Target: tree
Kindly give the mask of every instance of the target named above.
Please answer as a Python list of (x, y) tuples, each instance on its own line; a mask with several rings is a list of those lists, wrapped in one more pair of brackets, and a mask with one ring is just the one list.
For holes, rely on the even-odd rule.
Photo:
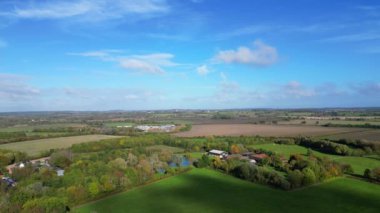
[(52, 154), (49, 161), (52, 164), (59, 167), (64, 168), (68, 167), (72, 162), (72, 155), (71, 151), (67, 150), (63, 150)]
[(199, 168), (208, 167), (210, 164), (210, 160), (208, 156), (209, 155), (203, 155), (198, 161), (194, 162), (194, 165)]
[(29, 200), (23, 205), (23, 212), (47, 212), (62, 213), (66, 212), (66, 200), (58, 197), (41, 197), (41, 198)]
[(66, 193), (68, 198), (71, 204), (72, 203), (79, 203), (85, 199), (86, 199), (87, 195), (87, 193), (84, 187), (80, 185), (76, 186), (70, 186), (66, 189)]
[(302, 170), (303, 176), (304, 176), (303, 178), (303, 182), (302, 180), (303, 185), (310, 185), (316, 182), (316, 180), (317, 180), (314, 172), (310, 168), (306, 168)]
[(218, 157), (214, 157), (213, 160), (213, 164), (214, 168), (218, 168), (216, 169), (221, 168), (222, 168), (223, 164), (222, 160)]
[(232, 154), (239, 154), (241, 151), (238, 145), (234, 144), (230, 146), (232, 147), (230, 149)]
[(122, 158), (117, 158), (113, 160), (108, 163), (108, 165), (112, 168), (119, 170), (125, 170), (127, 168), (127, 164), (125, 160)]
[(153, 167), (151, 165), (147, 160), (143, 159), (141, 160), (140, 160), (136, 167), (137, 169), (139, 179), (140, 183), (144, 182), (145, 181), (152, 176), (154, 171), (153, 172)]
[(91, 182), (88, 186), (88, 190), (90, 195), (93, 197), (97, 196), (99, 194), (100, 190), (99, 191), (99, 186), (98, 182)]
[(380, 167), (376, 168), (375, 167), (372, 171), (372, 173), (373, 179), (380, 182)]
[(127, 164), (130, 166), (134, 166), (138, 163), (138, 159), (135, 155), (130, 152), (128, 154), (127, 160)]
[(293, 170), (295, 171), (290, 171), (288, 174), (288, 180), (292, 187), (293, 188), (297, 188), (301, 186), (302, 186), (303, 175), (302, 172), (298, 170)]
[(366, 170), (365, 168), (364, 176), (365, 178), (372, 179), (372, 175), (371, 170), (367, 168)]

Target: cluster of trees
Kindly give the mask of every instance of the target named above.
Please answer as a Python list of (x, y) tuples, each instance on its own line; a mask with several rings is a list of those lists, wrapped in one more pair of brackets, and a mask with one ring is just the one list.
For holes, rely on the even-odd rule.
[(344, 139), (338, 140), (318, 139), (314, 139), (303, 137), (299, 138), (293, 139), (277, 139), (273, 142), (280, 144), (287, 144), (289, 145), (294, 144), (302, 146), (325, 153), (330, 154), (348, 156), (362, 156), (366, 154), (380, 153), (380, 145), (372, 143), (365, 142), (358, 140), (353, 141)]
[(353, 140), (341, 139), (339, 140), (334, 140), (333, 142), (341, 144), (344, 144), (355, 149), (360, 149), (364, 151), (366, 155), (367, 154), (370, 154), (375, 153), (380, 154), (380, 144), (378, 143), (371, 143), (366, 141), (360, 140)]
[(263, 184), (267, 184), (274, 187), (279, 188), (286, 190), (290, 190), (291, 186), (287, 179), (286, 179), (284, 175), (276, 171), (268, 169), (268, 167), (264, 167), (253, 165), (247, 162), (242, 164), (241, 164), (232, 169), (231, 174), (239, 178), (250, 181)]
[(17, 151), (5, 150), (0, 149), (0, 169), (6, 166), (14, 163), (17, 162), (23, 161), (27, 159), (28, 157), (26, 153)]
[(372, 123), (356, 124), (340, 124), (326, 123), (328, 124), (324, 124), (323, 126), (328, 127), (348, 127), (363, 128), (367, 128), (380, 129), (380, 125), (370, 124)]
[(120, 139), (109, 139), (97, 142), (88, 143), (76, 144), (71, 147), (74, 152), (94, 152), (104, 150), (123, 149), (137, 147), (142, 147), (150, 145), (164, 145), (178, 147), (183, 148), (187, 151), (193, 151), (197, 152), (202, 151), (206, 151), (211, 149), (215, 149), (226, 150), (233, 152), (233, 144), (239, 145), (240, 147), (257, 144), (270, 143), (274, 140), (270, 138), (254, 137), (247, 137), (243, 136), (239, 137), (214, 137), (200, 138), (184, 139), (171, 137), (167, 135), (161, 134), (144, 134), (146, 135), (135, 137), (131, 137)]
[(232, 119), (234, 117), (232, 113), (224, 113), (218, 112), (211, 117), (214, 119)]
[(371, 170), (372, 169), (366, 169), (364, 173), (364, 177), (372, 181), (380, 182), (380, 167), (378, 167)]
[[(282, 170), (286, 171), (288, 175), (287, 178), (292, 188), (310, 185), (314, 183), (323, 181), (332, 177), (340, 176), (346, 173), (353, 173), (352, 167), (348, 164), (341, 164), (330, 160), (326, 158), (319, 158), (311, 155), (306, 158), (300, 155), (292, 155), (289, 159), (288, 163), (282, 166)], [(276, 166), (281, 166), (280, 164)]]
[(325, 153), (339, 155), (347, 156), (348, 155), (354, 155), (357, 150), (353, 149), (348, 146), (344, 144), (340, 144), (336, 143), (326, 140), (317, 140), (303, 137), (296, 140), (296, 144), (309, 148)]
[(257, 136), (253, 137), (246, 136), (234, 137), (215, 137), (211, 136), (205, 138), (181, 139), (169, 140), (165, 141), (165, 145), (174, 146), (183, 148), (188, 151), (205, 151), (213, 149), (225, 150), (232, 153), (239, 153), (247, 149), (244, 147), (251, 145), (269, 143), (273, 142), (273, 138), (265, 138)]
[(314, 184), (315, 183), (321, 182), (332, 177), (340, 176), (346, 173), (352, 173), (352, 169), (350, 165), (337, 163), (324, 158), (319, 158), (312, 155), (305, 157), (298, 155), (292, 155), (287, 161), (281, 156), (273, 154), (267, 160), (263, 161), (256, 165), (243, 160), (233, 159), (222, 160), (219, 158), (211, 158), (205, 155), (193, 164), (197, 167), (209, 167), (214, 168), (242, 179), (258, 183), (266, 184), (274, 187), (286, 190), (294, 189)]
[[(24, 168), (15, 169), (11, 177), (17, 181), (17, 187), (7, 187), (4, 183), (0, 183), (0, 211), (11, 212), (65, 212), (68, 206), (72, 206), (116, 192), (127, 189), (178, 173), (188, 169), (186, 168), (168, 166), (170, 162), (174, 162), (178, 165), (180, 165), (178, 156), (166, 150), (157, 150), (147, 149), (143, 146), (138, 145), (128, 149), (123, 148), (99, 150), (93, 152), (92, 146), (82, 145), (79, 149), (84, 152), (65, 150), (58, 151), (53, 153), (49, 161), (51, 165), (63, 168), (65, 172), (63, 177), (58, 177), (55, 171), (51, 168), (42, 166), (38, 168), (29, 165)], [(127, 143), (124, 139), (117, 143)], [(139, 139), (135, 138), (134, 142)], [(149, 140), (146, 144), (150, 144)]]
[(186, 125), (178, 130), (181, 132), (190, 131), (192, 127), (192, 124), (184, 124)]

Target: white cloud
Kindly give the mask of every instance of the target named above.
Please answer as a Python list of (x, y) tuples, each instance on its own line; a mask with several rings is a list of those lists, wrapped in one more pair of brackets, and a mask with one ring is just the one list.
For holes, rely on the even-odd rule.
[(208, 65), (204, 65), (197, 67), (197, 68), (196, 70), (198, 74), (203, 76), (209, 74), (210, 71), (208, 67), (206, 66)]
[(141, 55), (134, 55), (124, 56), (117, 54), (123, 52), (120, 50), (99, 50), (97, 51), (93, 51), (78, 53), (68, 53), (69, 55), (73, 55), (86, 57), (90, 57), (97, 58), (103, 61), (114, 62), (118, 63), (119, 66), (129, 71), (133, 71), (141, 73), (152, 74), (164, 74), (165, 72), (164, 67), (170, 67), (177, 66), (180, 65), (172, 61), (174, 55), (167, 53), (157, 53)]
[(174, 55), (167, 53), (153, 53), (155, 54), (139, 55), (132, 55), (131, 58), (135, 58), (150, 62), (150, 63), (162, 66), (177, 66), (178, 64), (170, 60), (175, 57), (174, 56)]
[(0, 103), (3, 101), (8, 101), (15, 102), (33, 98), (34, 97), (40, 93), (40, 90), (26, 83), (27, 80), (26, 77), (17, 75), (11, 74), (0, 73)]
[(158, 66), (154, 64), (150, 63), (146, 61), (130, 58), (124, 58), (119, 61), (121, 67), (128, 70), (138, 71), (139, 72), (153, 74), (162, 74), (166, 72), (163, 70)]
[(103, 60), (113, 60), (113, 54), (123, 53), (122, 52), (121, 50), (114, 50), (110, 49), (112, 50), (100, 50), (92, 51), (77, 53), (67, 53), (67, 55), (79, 56), (88, 57), (92, 57), (99, 58)]
[(296, 81), (292, 81), (281, 87), (282, 94), (280, 91), (279, 93), (288, 98), (294, 98), (307, 97), (311, 97), (316, 95), (316, 92), (303, 86), (300, 82)]
[(14, 9), (10, 11), (0, 11), (0, 15), (3, 16), (28, 19), (55, 19), (76, 18), (80, 18), (81, 20), (90, 22), (94, 21), (116, 19), (124, 17), (128, 15), (142, 15), (164, 13), (170, 9), (166, 1), (167, 0), (83, 0), (73, 1), (75, 0), (61, 1), (50, 0), (46, 2), (38, 1), (28, 1), (13, 5)]
[(278, 61), (278, 54), (276, 48), (271, 46), (267, 45), (259, 40), (256, 40), (254, 43), (255, 50), (244, 46), (240, 47), (236, 50), (229, 50), (221, 51), (217, 54), (216, 59), (221, 61), (225, 63), (234, 63), (254, 65), (261, 66), (266, 66), (274, 64)]
[(164, 68), (162, 67), (168, 67), (175, 66), (179, 65), (171, 60), (174, 56), (174, 55), (166, 53), (154, 53), (156, 54), (138, 55), (134, 55), (120, 58), (116, 59), (119, 63), (122, 68), (133, 71), (150, 74), (164, 74), (165, 72)]

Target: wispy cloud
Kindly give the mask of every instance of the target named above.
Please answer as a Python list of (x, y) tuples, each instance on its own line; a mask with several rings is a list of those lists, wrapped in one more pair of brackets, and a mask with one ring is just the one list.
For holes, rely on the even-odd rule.
[(310, 89), (307, 88), (297, 81), (291, 81), (285, 85), (281, 86), (280, 91), (281, 89), (281, 92), (277, 94), (281, 94), (285, 97), (291, 97), (295, 98), (310, 97), (314, 96), (317, 94), (314, 90)]
[(321, 33), (332, 32), (340, 30), (351, 27), (353, 27), (348, 24), (336, 23), (315, 23), (307, 25), (299, 25), (279, 24), (269, 23), (267, 24), (249, 25), (234, 29), (232, 29), (227, 32), (223, 32), (215, 35), (215, 39), (220, 40), (225, 40), (241, 36), (248, 36), (265, 34), (274, 33), (278, 34), (279, 33), (285, 34), (292, 33), (303, 33), (307, 34), (314, 33)]
[(358, 42), (374, 40), (379, 40), (380, 38), (380, 32), (366, 32), (368, 33), (363, 33), (353, 34), (343, 35), (327, 38), (320, 40), (323, 42)]
[(27, 78), (23, 76), (17, 75), (12, 74), (0, 73), (0, 100), (5, 101), (10, 101), (15, 102), (22, 101), (27, 99), (31, 99), (36, 96), (40, 93), (39, 89), (32, 86), (27, 83)]
[(364, 83), (360, 83), (352, 84), (351, 87), (354, 91), (362, 95), (369, 95), (374, 96), (372, 95), (380, 96), (380, 82), (362, 82)]
[(99, 59), (103, 61), (110, 62), (116, 62), (120, 67), (129, 71), (132, 71), (140, 73), (153, 74), (162, 74), (166, 73), (165, 68), (168, 67), (178, 66), (180, 64), (173, 62), (174, 55), (167, 53), (157, 53), (141, 55), (127, 55), (129, 56), (119, 55), (123, 52), (120, 50), (99, 50), (97, 51), (93, 51), (77, 53), (68, 53), (68, 55), (74, 55), (86, 57), (91, 57)]
[(199, 75), (204, 76), (210, 73), (210, 70), (207, 65), (204, 65), (197, 67), (196, 70)]
[(28, 19), (61, 19), (76, 18), (82, 21), (89, 22), (123, 18), (123, 17), (131, 15), (150, 15), (168, 12), (171, 9), (165, 0), (83, 0), (73, 1), (75, 0), (63, 1), (49, 0), (47, 1), (29, 1), (15, 2), (11, 10), (4, 11), (0, 11), (0, 16), (4, 16), (13, 18)]
[(366, 15), (373, 17), (379, 17), (380, 15), (380, 6), (376, 5), (378, 6), (372, 5), (359, 5), (361, 6), (357, 6), (356, 9), (360, 10), (364, 12), (365, 12)]
[(233, 63), (253, 65), (262, 66), (266, 66), (274, 64), (278, 61), (278, 56), (277, 49), (264, 43), (259, 40), (256, 40), (253, 45), (254, 48), (243, 46), (240, 47), (236, 50), (224, 50), (219, 52), (215, 57), (218, 60), (225, 63)]

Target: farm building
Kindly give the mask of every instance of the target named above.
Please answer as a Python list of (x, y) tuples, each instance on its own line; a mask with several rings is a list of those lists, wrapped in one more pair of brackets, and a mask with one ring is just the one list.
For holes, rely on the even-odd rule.
[(137, 129), (146, 132), (171, 132), (175, 130), (176, 126), (174, 125), (144, 125), (140, 125), (135, 127)]
[(220, 150), (210, 150), (208, 153), (208, 155), (213, 156), (217, 156), (221, 158), (227, 157), (228, 155), (228, 153), (224, 151)]
[(263, 153), (259, 154), (255, 154), (251, 155), (251, 156), (250, 158), (256, 161), (261, 161), (267, 158), (269, 158), (269, 156), (267, 154)]

